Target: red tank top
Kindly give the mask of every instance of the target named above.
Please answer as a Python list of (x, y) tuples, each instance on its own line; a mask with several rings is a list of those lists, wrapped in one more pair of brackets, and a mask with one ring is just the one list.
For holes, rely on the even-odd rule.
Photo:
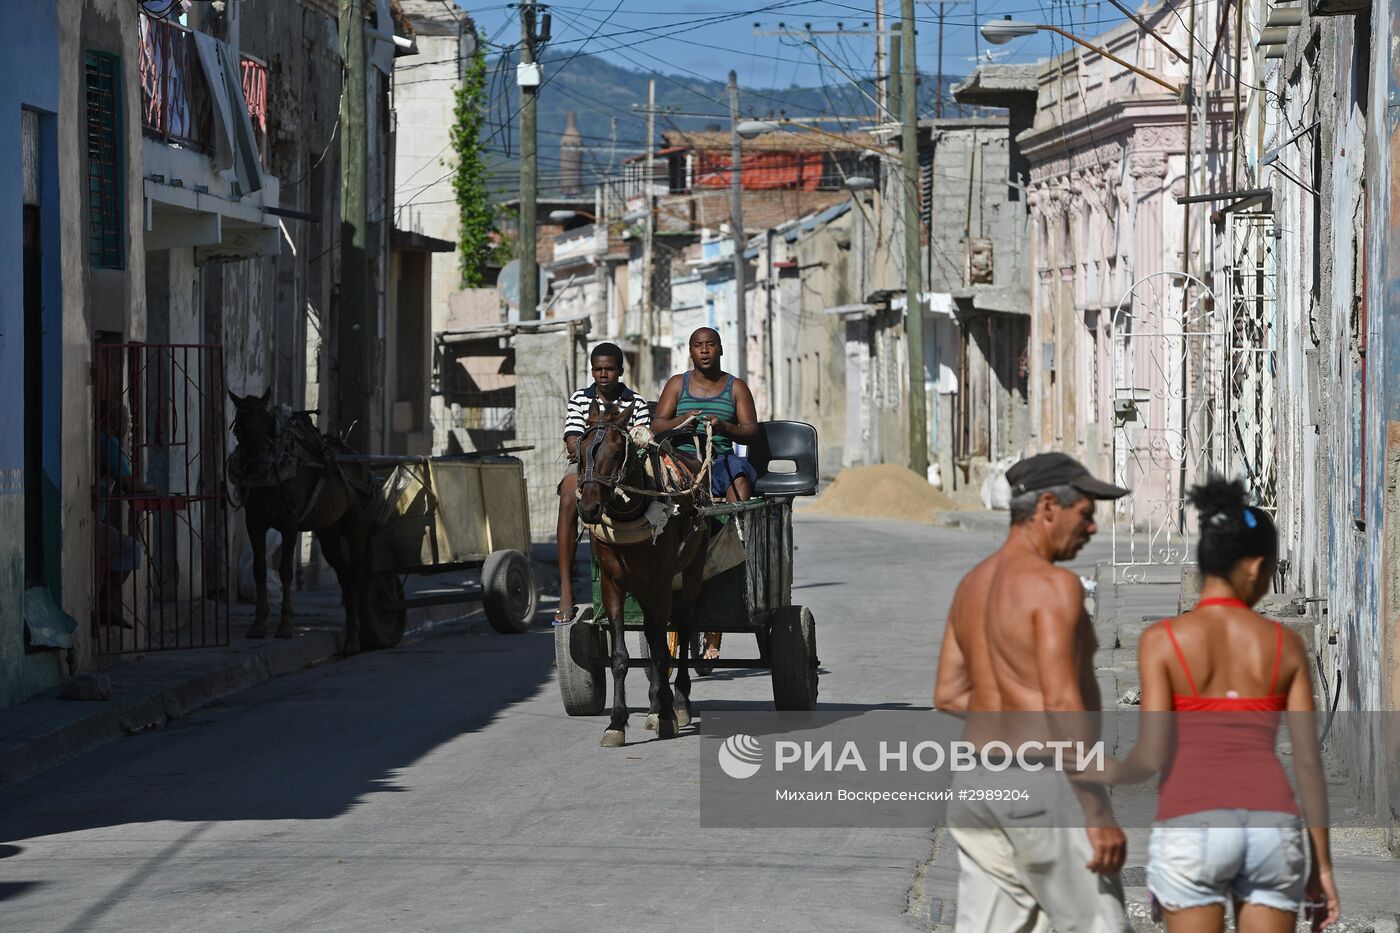
[[(1298, 810), (1291, 786), (1274, 749), (1281, 714), (1286, 708), (1287, 695), (1274, 693), (1280, 670), (1283, 642), (1282, 624), (1276, 622), (1276, 648), (1272, 676), (1267, 695), (1260, 697), (1201, 697), (1168, 620), (1165, 627), (1191, 691), (1189, 696), (1174, 693), (1172, 704), (1176, 727), (1175, 746), (1160, 781), (1157, 820), (1213, 809), (1240, 809), (1298, 814)], [(1241, 599), (1202, 599), (1197, 608), (1216, 604), (1249, 608)]]

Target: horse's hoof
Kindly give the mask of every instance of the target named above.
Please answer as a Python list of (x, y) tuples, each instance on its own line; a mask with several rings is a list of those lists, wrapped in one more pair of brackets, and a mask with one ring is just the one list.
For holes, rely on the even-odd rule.
[(610, 748), (622, 747), (625, 743), (625, 732), (621, 730), (607, 729), (600, 742), (601, 747)]
[(659, 720), (657, 733), (659, 739), (671, 739), (676, 737), (677, 731), (677, 720), (674, 718), (668, 718), (663, 720)]
[(676, 712), (676, 727), (678, 730), (687, 727), (691, 721), (691, 716), (687, 708), (681, 707), (677, 707)]
[(259, 623), (252, 626), (247, 630), (245, 637), (251, 639), (261, 639), (265, 637), (266, 633), (265, 625)]
[(344, 655), (348, 657), (356, 655), (362, 651), (358, 640), (353, 641), (346, 641), (344, 648)]
[(646, 731), (656, 731), (658, 726), (659, 716), (657, 713), (650, 713), (647, 717), (644, 727)]
[(275, 637), (279, 639), (289, 639), (293, 637), (293, 629), (290, 622), (282, 622), (277, 628), (275, 632)]

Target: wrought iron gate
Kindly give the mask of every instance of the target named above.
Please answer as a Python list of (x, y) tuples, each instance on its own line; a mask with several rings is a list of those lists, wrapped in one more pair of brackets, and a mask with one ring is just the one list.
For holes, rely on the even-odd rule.
[(1225, 456), (1224, 405), (1221, 392), (1227, 354), (1226, 329), (1211, 292), (1200, 280), (1179, 271), (1151, 275), (1134, 284), (1117, 308), (1112, 320), (1113, 378), (1113, 451), (1115, 482), (1133, 491), (1117, 503), (1112, 538), (1114, 581), (1143, 581), (1153, 566), (1185, 564), (1193, 559), (1185, 491), (1209, 471), (1221, 469)]
[(1228, 408), (1226, 420), (1227, 475), (1244, 478), (1258, 506), (1272, 513), (1277, 509), (1276, 407), (1277, 393), (1277, 323), (1275, 231), (1273, 214), (1241, 212), (1231, 215), (1231, 263), (1226, 270), (1229, 351), (1224, 398)]
[(224, 490), (224, 372), (221, 346), (199, 345), (105, 344), (96, 347), (93, 372), (96, 463), (94, 499), (94, 641), (100, 654), (113, 654), (228, 644), (230, 603), (226, 508)]

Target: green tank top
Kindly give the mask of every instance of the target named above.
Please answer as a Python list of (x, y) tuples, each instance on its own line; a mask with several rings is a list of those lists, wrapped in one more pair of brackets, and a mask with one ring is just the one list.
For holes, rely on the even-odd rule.
[[(724, 387), (717, 396), (695, 396), (689, 390), (691, 372), (687, 371), (683, 376), (683, 381), (676, 407), (676, 416), (683, 418), (693, 413), (701, 416), (713, 415), (726, 422), (733, 423), (737, 422), (737, 412), (733, 394), (734, 375), (730, 375)], [(713, 448), (715, 453), (732, 453), (733, 445), (730, 439), (717, 432), (713, 438)], [(691, 443), (679, 445), (679, 449), (704, 455)], [(703, 426), (700, 432), (703, 438)]]

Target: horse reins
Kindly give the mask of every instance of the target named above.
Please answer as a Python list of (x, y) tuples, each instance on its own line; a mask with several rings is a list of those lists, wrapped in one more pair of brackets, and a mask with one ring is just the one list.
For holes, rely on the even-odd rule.
[[(692, 497), (704, 482), (707, 486), (713, 459), (713, 426), (706, 421), (705, 440), (706, 454), (692, 483), (686, 488), (674, 491), (651, 490), (626, 484), (622, 482), (631, 459), (629, 450), (620, 467), (605, 478), (597, 478), (593, 465), (594, 455), (609, 431), (616, 431), (624, 436), (624, 441), (630, 448), (631, 438), (622, 428), (610, 423), (598, 424), (590, 433), (596, 432), (596, 436), (590, 441), (581, 460), (584, 465), (584, 472), (580, 480), (580, 488), (585, 484), (591, 482), (608, 487), (613, 493), (620, 491), (645, 497), (661, 499), (680, 499)], [(678, 430), (695, 421), (696, 417), (692, 414), (674, 430)], [(660, 447), (654, 440), (648, 442), (646, 448)]]

